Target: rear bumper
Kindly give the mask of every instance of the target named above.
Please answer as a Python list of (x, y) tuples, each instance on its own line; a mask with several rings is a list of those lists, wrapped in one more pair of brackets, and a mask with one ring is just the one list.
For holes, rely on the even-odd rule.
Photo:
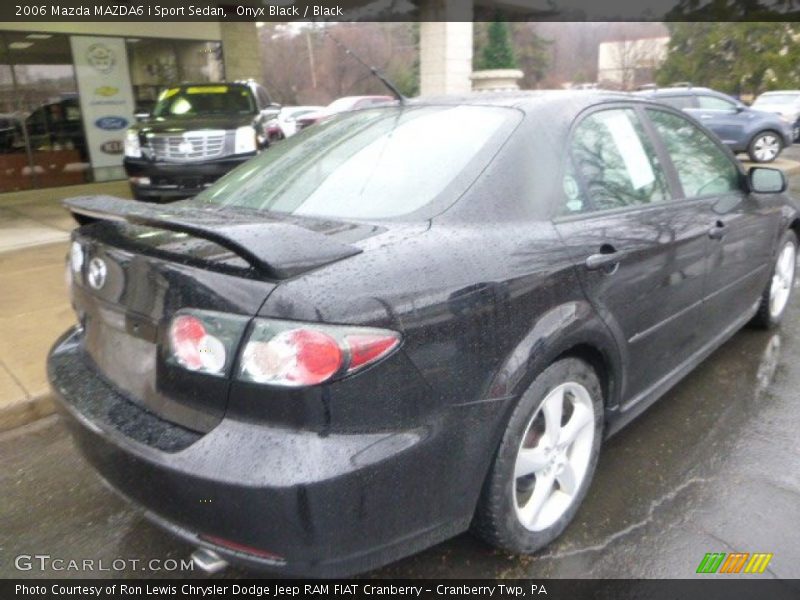
[[(131, 188), (136, 198), (180, 198), (196, 195), (212, 184), (220, 177), (256, 155), (255, 153), (198, 162), (174, 163), (152, 162), (148, 160), (125, 158), (123, 163), (131, 184)], [(150, 183), (141, 183), (141, 178), (148, 178)]]
[[(456, 535), (468, 528), (488, 461), (470, 462), (470, 453), (492, 457), (487, 447), (461, 448), (466, 427), (491, 421), (474, 412), (487, 406), (446, 412), (459, 423), (437, 423), (405, 431), (326, 435), (225, 419), (211, 431), (203, 435), (170, 423), (137, 407), (102, 380), (82, 353), (79, 331), (71, 330), (56, 343), (48, 359), (48, 375), (78, 447), (105, 480), (122, 495), (144, 508), (154, 521), (192, 544), (211, 548), (232, 563), (289, 576), (341, 577), (375, 568)], [(220, 545), (212, 538), (219, 538), (273, 555), (268, 556)], [(480, 440), (481, 432), (472, 430), (469, 439)]]

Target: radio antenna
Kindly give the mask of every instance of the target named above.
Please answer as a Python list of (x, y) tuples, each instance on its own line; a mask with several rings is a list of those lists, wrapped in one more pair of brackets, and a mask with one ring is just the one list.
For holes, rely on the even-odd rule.
[(407, 99), (399, 90), (396, 85), (387, 78), (380, 70), (375, 67), (370, 65), (363, 60), (348, 47), (331, 34), (327, 29), (327, 27), (323, 27), (323, 34), (330, 38), (338, 48), (342, 50), (346, 54), (354, 58), (359, 63), (366, 68), (388, 88), (396, 98), (401, 105), (405, 104)]

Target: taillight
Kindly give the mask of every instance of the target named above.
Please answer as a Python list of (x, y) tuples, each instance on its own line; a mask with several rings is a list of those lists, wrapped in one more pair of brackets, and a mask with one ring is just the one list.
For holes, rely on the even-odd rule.
[(393, 349), (397, 344), (399, 340), (395, 336), (382, 334), (355, 334), (344, 337), (350, 352), (350, 359), (349, 368), (351, 371), (375, 361)]
[(231, 357), (237, 346), (248, 320), (247, 318), (208, 311), (188, 310), (177, 313), (171, 322), (168, 333), (169, 349), (169, 358), (179, 365), (189, 370), (220, 376), (225, 376), (232, 361)]
[(309, 386), (319, 384), (338, 376), (348, 375), (386, 356), (400, 344), (400, 336), (396, 332), (378, 329), (301, 323), (268, 319), (256, 319), (251, 335), (243, 351), (240, 368), (240, 378), (254, 382), (289, 387)]

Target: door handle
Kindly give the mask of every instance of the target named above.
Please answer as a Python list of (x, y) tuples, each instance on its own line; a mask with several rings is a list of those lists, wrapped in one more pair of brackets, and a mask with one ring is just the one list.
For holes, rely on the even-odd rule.
[(721, 221), (716, 221), (716, 223), (710, 228), (708, 232), (708, 236), (712, 239), (719, 240), (723, 238), (726, 232), (725, 229), (725, 224)]
[(600, 253), (593, 254), (586, 258), (585, 263), (586, 268), (590, 270), (596, 270), (603, 269), (610, 274), (616, 271), (619, 265), (621, 258), (621, 254), (612, 248), (608, 247), (609, 248), (602, 248)]

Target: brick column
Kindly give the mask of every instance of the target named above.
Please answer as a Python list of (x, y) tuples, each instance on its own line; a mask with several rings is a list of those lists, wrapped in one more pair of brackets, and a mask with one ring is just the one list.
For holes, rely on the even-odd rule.
[(473, 24), (471, 20), (473, 15), (472, 3), (461, 0), (422, 0), (420, 7), (421, 14), (420, 37), (420, 95), (454, 94), (471, 92), (471, 82), (469, 78), (472, 68)]
[(254, 22), (220, 22), (220, 28), (225, 74), (225, 80), (230, 81), (252, 78), (260, 82), (263, 77), (258, 33)]

